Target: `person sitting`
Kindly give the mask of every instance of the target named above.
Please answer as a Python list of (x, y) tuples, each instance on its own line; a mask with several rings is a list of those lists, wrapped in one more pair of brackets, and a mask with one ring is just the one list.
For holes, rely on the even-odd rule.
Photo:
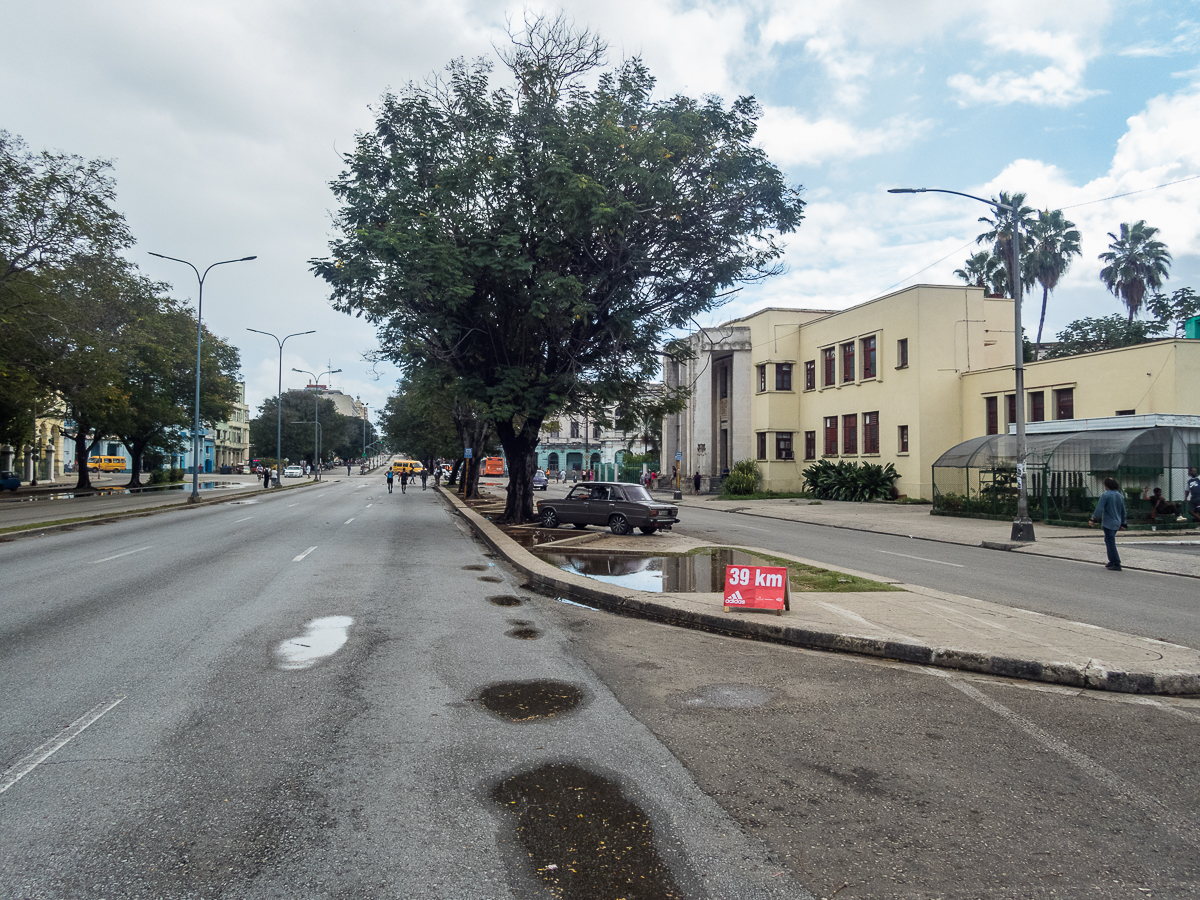
[(607, 487), (598, 486), (591, 489), (591, 494), (590, 499), (595, 500), (609, 500)]
[(1157, 522), (1160, 515), (1169, 518), (1178, 515), (1178, 507), (1174, 504), (1168, 501), (1163, 497), (1161, 488), (1154, 488), (1152, 495), (1148, 498), (1151, 509), (1150, 518), (1151, 522)]

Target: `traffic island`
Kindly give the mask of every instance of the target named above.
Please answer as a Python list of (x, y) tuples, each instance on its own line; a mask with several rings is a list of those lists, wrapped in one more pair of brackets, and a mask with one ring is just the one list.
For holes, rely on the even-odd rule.
[[(1194, 649), (891, 580), (790, 555), (747, 547), (735, 548), (761, 557), (785, 560), (787, 564), (840, 573), (847, 578), (885, 584), (890, 590), (792, 591), (790, 607), (779, 616), (746, 610), (723, 611), (722, 592), (654, 593), (615, 586), (556, 567), (524, 547), (449, 493), (441, 494), (496, 553), (524, 574), (538, 591), (618, 614), (631, 615), (669, 624), (817, 650), (852, 653), (910, 663), (1080, 688), (1130, 693), (1176, 695), (1200, 694), (1200, 652)], [(576, 537), (563, 531), (568, 543), (541, 544), (544, 548), (608, 553), (653, 552), (685, 553), (708, 545), (676, 535), (620, 538), (595, 532)]]

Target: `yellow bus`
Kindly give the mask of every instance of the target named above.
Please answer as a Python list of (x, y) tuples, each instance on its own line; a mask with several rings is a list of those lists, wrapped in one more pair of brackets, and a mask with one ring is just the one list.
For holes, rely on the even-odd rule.
[(423, 465), (420, 461), (414, 460), (396, 460), (392, 462), (391, 469), (394, 474), (399, 475), (402, 471), (407, 471), (410, 476), (418, 474), (423, 469)]
[(91, 456), (88, 460), (87, 467), (89, 470), (107, 472), (122, 472), (126, 470), (126, 459), (121, 456)]

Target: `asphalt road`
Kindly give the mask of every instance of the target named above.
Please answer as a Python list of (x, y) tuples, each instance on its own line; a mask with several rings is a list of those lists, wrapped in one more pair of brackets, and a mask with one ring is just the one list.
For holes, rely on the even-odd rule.
[[(676, 532), (693, 537), (786, 552), (800, 557), (898, 580), (1125, 632), (1200, 648), (1200, 584), (1192, 578), (1134, 571), (1108, 572), (1100, 565), (857, 531), (686, 507), (681, 510)], [(1103, 560), (1102, 544), (1097, 557)]]
[[(379, 476), (1, 543), (0, 617), (0, 896), (16, 898), (435, 898), (638, 897), (787, 898), (808, 896), (758, 838), (743, 830), (574, 652), (569, 630), (555, 623), (556, 601), (534, 597), (492, 560), (430, 492), (387, 493)], [(495, 606), (489, 597), (515, 597), (516, 606)]]

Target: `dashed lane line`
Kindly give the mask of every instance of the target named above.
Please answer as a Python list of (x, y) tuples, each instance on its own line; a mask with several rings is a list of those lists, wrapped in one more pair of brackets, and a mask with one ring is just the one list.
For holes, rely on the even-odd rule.
[(302, 553), (294, 557), (293, 561), (296, 562), (302, 561), (302, 560), (316, 549), (317, 549), (317, 545), (309, 548)]
[(373, 506), (373, 503), (368, 503), (365, 508), (369, 508)]
[(347, 525), (351, 523), (355, 520), (355, 517), (351, 517), (350, 519), (346, 520), (346, 522), (344, 522), (344, 525)]
[(876, 549), (876, 552), (908, 558), (948, 566), (964, 568), (966, 566), (962, 564), (958, 564), (932, 559), (912, 555), (890, 551)]
[(123, 696), (114, 700), (101, 702), (65, 728), (54, 738), (38, 747), (0, 774), (0, 794), (2, 794), (94, 723), (125, 699)]
[(152, 548), (152, 546), (147, 546), (130, 550), (107, 557), (93, 561), (93, 564), (102, 563), (123, 557)]
[(242, 522), (247, 521), (253, 518), (253, 516), (246, 516), (248, 517), (241, 518), (237, 520), (236, 519), (234, 524)]

